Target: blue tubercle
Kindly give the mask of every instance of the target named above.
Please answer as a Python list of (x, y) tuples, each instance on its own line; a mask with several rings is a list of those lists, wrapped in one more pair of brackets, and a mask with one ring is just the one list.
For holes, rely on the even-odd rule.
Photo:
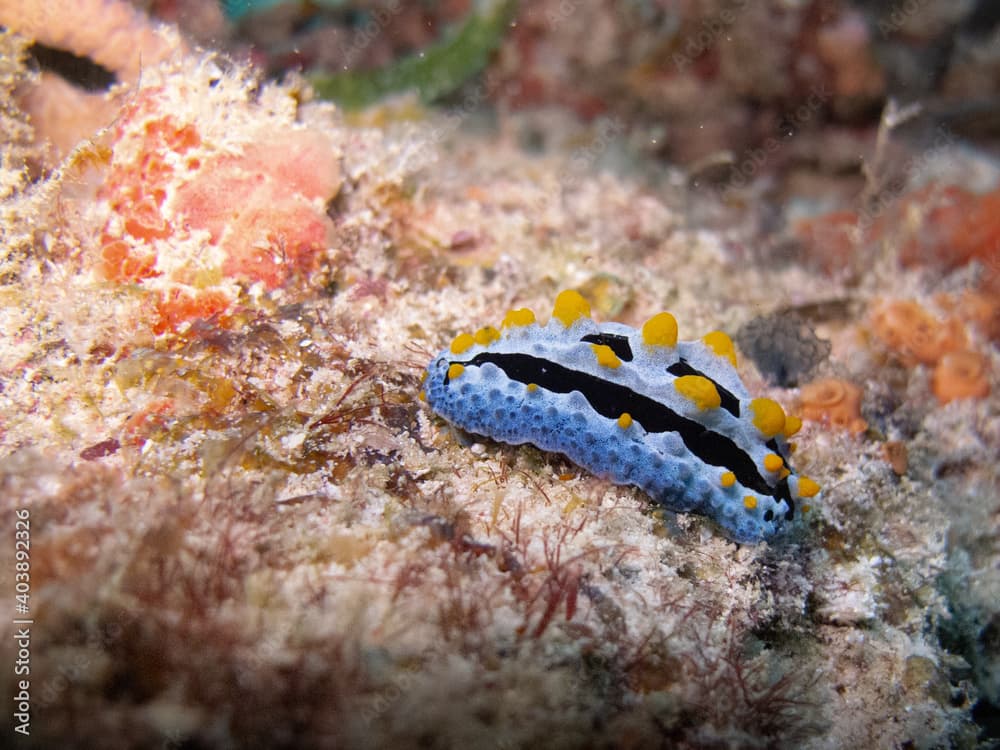
[(437, 414), (467, 431), (512, 444), (530, 443), (544, 450), (563, 453), (580, 466), (615, 483), (636, 485), (671, 510), (709, 515), (731, 539), (740, 542), (756, 542), (770, 537), (808, 508), (807, 501), (820, 490), (814, 482), (791, 471), (787, 438), (801, 424), (772, 400), (752, 398), (738, 377), (731, 341), (719, 331), (695, 341), (677, 342), (675, 320), (667, 312), (653, 317), (639, 330), (615, 323), (598, 324), (589, 318), (589, 306), (577, 292), (563, 292), (557, 299), (552, 319), (545, 325), (538, 324), (528, 309), (509, 312), (501, 331), (489, 327), (459, 337), (429, 365), (422, 395)]

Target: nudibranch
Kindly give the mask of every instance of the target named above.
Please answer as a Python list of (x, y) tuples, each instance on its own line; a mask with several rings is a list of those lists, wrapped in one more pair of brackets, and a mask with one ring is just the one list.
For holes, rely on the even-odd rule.
[(558, 294), (551, 319), (542, 326), (530, 309), (511, 310), (498, 329), (490, 326), (459, 335), (429, 364), (421, 396), (439, 416), (468, 432), (512, 444), (530, 443), (546, 451), (558, 452), (594, 474), (618, 484), (638, 486), (671, 511), (696, 513), (712, 518), (733, 541), (748, 543), (766, 540), (803, 513), (821, 489), (813, 480), (795, 473), (789, 463), (790, 447), (787, 440), (802, 424), (771, 399), (751, 397), (737, 374), (734, 344), (724, 332), (714, 331), (695, 341), (679, 341), (676, 319), (666, 311), (653, 316), (639, 330), (613, 321), (600, 324), (591, 319), (589, 305), (579, 293), (571, 290)]

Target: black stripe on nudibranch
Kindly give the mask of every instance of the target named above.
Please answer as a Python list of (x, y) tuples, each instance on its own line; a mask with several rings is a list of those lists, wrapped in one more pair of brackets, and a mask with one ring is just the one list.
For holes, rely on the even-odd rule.
[(627, 336), (608, 333), (599, 333), (597, 334), (589, 334), (582, 337), (581, 341), (589, 343), (608, 346), (621, 361), (632, 361), (634, 356)]
[(733, 394), (709, 376), (693, 367), (685, 360), (682, 357), (679, 361), (671, 365), (667, 369), (668, 372), (676, 377), (691, 375), (695, 375), (703, 377), (712, 382), (719, 394), (721, 401), (721, 407), (737, 418), (740, 416), (739, 399)]
[(759, 473), (752, 458), (748, 455), (729, 437), (705, 428), (700, 422), (685, 417), (651, 398), (624, 386), (584, 372), (574, 370), (549, 360), (524, 354), (483, 352), (469, 360), (451, 362), (468, 367), (492, 363), (503, 371), (508, 378), (526, 384), (532, 383), (548, 391), (563, 394), (579, 391), (597, 413), (609, 419), (616, 419), (623, 413), (628, 413), (649, 433), (673, 432), (679, 435), (689, 451), (705, 463), (726, 468), (733, 472), (742, 485), (765, 495), (774, 495), (775, 491)]

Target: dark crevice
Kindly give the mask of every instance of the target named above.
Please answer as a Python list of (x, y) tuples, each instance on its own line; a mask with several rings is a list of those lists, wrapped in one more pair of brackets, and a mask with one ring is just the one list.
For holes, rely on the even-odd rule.
[(77, 56), (67, 51), (47, 46), (36, 42), (28, 48), (28, 52), (37, 64), (40, 70), (55, 73), (69, 82), (87, 91), (98, 92), (110, 89), (118, 81), (114, 73), (86, 57)]

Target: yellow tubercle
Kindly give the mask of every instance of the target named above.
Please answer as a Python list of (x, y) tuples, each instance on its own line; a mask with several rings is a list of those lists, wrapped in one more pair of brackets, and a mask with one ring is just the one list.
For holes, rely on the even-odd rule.
[(632, 425), (633, 421), (632, 417), (627, 412), (623, 412), (619, 417), (617, 421), (618, 426), (622, 429), (628, 429)]
[(674, 379), (674, 387), (679, 393), (691, 401), (701, 410), (717, 408), (721, 405), (721, 398), (713, 382), (704, 376), (696, 375), (686, 375)]
[(601, 344), (590, 344), (599, 365), (613, 369), (617, 368), (621, 365), (621, 361), (609, 346)]
[(678, 329), (675, 317), (667, 312), (662, 312), (653, 316), (644, 323), (642, 329), (643, 342), (649, 346), (656, 346), (673, 347), (677, 344)]
[(737, 361), (734, 346), (732, 341), (728, 335), (721, 331), (716, 330), (705, 335), (702, 339), (703, 343), (718, 356), (723, 357), (729, 360), (733, 367), (737, 367)]
[(754, 414), (753, 423), (764, 437), (770, 438), (781, 432), (785, 424), (785, 414), (781, 406), (773, 400), (765, 398), (756, 398), (751, 401), (751, 409)]
[(454, 354), (462, 354), (475, 344), (475, 339), (471, 334), (465, 333), (461, 333), (454, 338), (450, 346), (450, 351)]
[(463, 365), (456, 363), (452, 363), (448, 369), (447, 374), (449, 381), (454, 380), (461, 376), (464, 372), (465, 369)]
[(756, 497), (752, 495), (745, 496), (743, 501), (744, 505), (747, 510), (754, 510), (757, 506), (758, 501)]
[(537, 391), (538, 389), (538, 385), (534, 383), (528, 383), (526, 387), (526, 388), (529, 393), (533, 393)]
[(817, 483), (808, 477), (804, 476), (800, 476), (798, 480), (798, 493), (799, 497), (808, 498), (813, 497), (818, 494), (821, 488)]
[(720, 478), (720, 483), (722, 487), (727, 488), (731, 487), (735, 484), (736, 478), (734, 472), (728, 471), (722, 474)]
[(802, 428), (802, 419), (797, 416), (789, 415), (786, 416), (785, 425), (783, 431), (783, 435), (787, 438), (796, 434)]
[(535, 323), (536, 319), (535, 314), (528, 308), (521, 308), (519, 309), (513, 309), (507, 312), (501, 324), (502, 328), (522, 326), (527, 326)]
[(427, 401), (427, 397), (425, 392), (421, 390), (418, 394), (418, 398), (421, 402), (425, 402)]
[(568, 328), (577, 320), (581, 318), (589, 318), (591, 313), (589, 304), (581, 294), (574, 290), (564, 290), (557, 295), (552, 315)]
[(476, 331), (473, 337), (475, 342), (476, 343), (482, 346), (486, 346), (495, 341), (499, 340), (500, 334), (498, 330), (491, 326), (485, 326)]
[(763, 461), (764, 468), (769, 472), (776, 472), (783, 468), (784, 464), (783, 459), (776, 454), (772, 453), (766, 455)]
[(791, 471), (787, 467), (783, 467), (779, 473), (778, 480), (784, 479), (791, 475)]

